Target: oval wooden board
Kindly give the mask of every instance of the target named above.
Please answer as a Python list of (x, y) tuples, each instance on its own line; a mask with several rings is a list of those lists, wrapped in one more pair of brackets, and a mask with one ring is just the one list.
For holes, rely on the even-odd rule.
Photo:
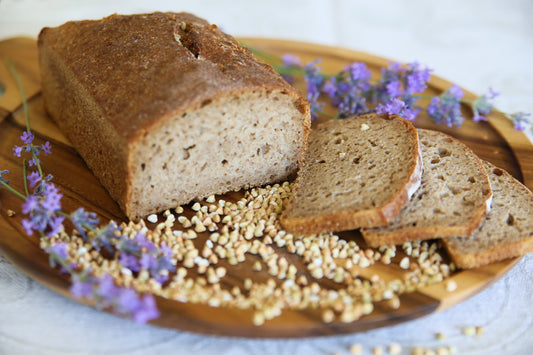
[[(514, 259), (473, 270), (459, 271), (452, 275), (459, 288), (454, 292), (446, 292), (444, 283), (438, 283), (401, 296), (401, 307), (395, 310), (378, 305), (371, 314), (351, 323), (336, 321), (328, 324), (322, 323), (319, 311), (284, 311), (282, 315), (259, 326), (253, 326), (251, 312), (235, 308), (213, 307), (156, 298), (162, 316), (151, 324), (210, 334), (252, 337), (294, 337), (328, 335), (355, 332), (399, 323), (451, 307), (470, 297), (499, 279), (520, 260)], [(63, 206), (67, 212), (81, 206), (98, 213), (102, 219), (125, 220), (124, 215), (87, 168), (81, 159), (45, 113), (40, 95), (39, 72), (35, 39), (15, 38), (0, 42), (0, 58), (3, 63), (8, 57), (14, 64), (21, 78), (28, 97), (32, 128), (39, 142), (50, 140), (53, 146), (53, 156), (42, 160), (45, 171), (53, 174), (55, 182), (64, 193)], [(462, 140), (483, 158), (507, 170), (531, 189), (533, 185), (533, 162), (529, 155), (533, 153), (533, 146), (524, 134), (514, 130), (510, 121), (501, 115), (492, 114), (488, 123), (475, 124), (467, 119), (460, 129), (438, 126), (423, 116), (414, 123), (419, 127), (442, 130)], [(21, 200), (0, 188), (0, 252), (15, 265), (37, 281), (63, 295), (70, 298), (68, 278), (49, 266), (47, 256), (39, 247), (37, 236), (27, 236), (21, 228)], [(288, 53), (300, 56), (305, 63), (320, 57), (325, 72), (336, 72), (352, 61), (364, 61), (374, 73), (387, 64), (388, 60), (359, 52), (307, 43), (278, 40), (245, 38), (241, 42), (277, 56)], [(19, 143), (19, 137), (24, 129), (24, 116), (17, 87), (4, 65), (0, 65), (0, 79), (8, 87), (5, 95), (0, 98), (0, 168), (10, 170), (9, 178), (13, 187), (22, 189), (20, 161), (12, 155), (12, 146)], [(240, 283), (246, 277), (256, 278), (268, 275), (251, 271), (251, 261), (247, 261), (229, 269), (229, 277), (232, 283)], [(448, 88), (451, 83), (433, 76), (427, 92), (437, 94)], [(400, 272), (397, 265), (380, 265), (373, 273), (391, 277)], [(471, 112), (465, 106), (464, 111), (466, 117), (472, 117)], [(8, 209), (15, 211), (16, 216), (8, 217)], [(235, 193), (223, 197), (229, 199), (241, 195)], [(472, 93), (466, 93), (468, 99), (476, 98)], [(360, 238), (354, 231), (351, 237)]]

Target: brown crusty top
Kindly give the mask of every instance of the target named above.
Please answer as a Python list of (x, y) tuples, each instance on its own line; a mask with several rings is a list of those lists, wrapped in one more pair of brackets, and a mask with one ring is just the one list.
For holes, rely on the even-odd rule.
[(204, 20), (187, 13), (155, 13), (138, 15), (113, 15), (101, 20), (93, 20), (69, 22), (55, 28), (44, 28), (39, 35), (39, 45), (49, 45), (73, 73), (103, 111), (105, 116), (125, 139), (132, 141), (160, 119), (195, 106), (222, 94), (257, 88), (278, 89), (295, 92), (271, 67), (255, 59), (247, 48), (241, 47), (235, 39)]

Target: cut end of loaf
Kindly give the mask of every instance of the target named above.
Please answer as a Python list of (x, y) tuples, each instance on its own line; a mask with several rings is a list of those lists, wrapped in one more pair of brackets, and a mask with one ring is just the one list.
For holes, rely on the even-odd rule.
[(306, 107), (302, 105), (300, 99), (281, 91), (263, 91), (257, 90), (204, 101), (200, 106), (164, 120), (137, 141), (130, 155), (131, 181), (128, 216), (133, 219), (189, 202), (193, 199), (286, 180), (295, 174), (303, 151), (309, 129), (309, 116)]

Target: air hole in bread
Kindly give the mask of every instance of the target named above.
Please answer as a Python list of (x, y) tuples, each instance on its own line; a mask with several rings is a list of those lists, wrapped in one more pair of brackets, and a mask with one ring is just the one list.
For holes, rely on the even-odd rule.
[(374, 141), (370, 140), (369, 141), (369, 142), (372, 147), (376, 147), (377, 145)]
[(462, 191), (463, 191), (463, 189), (459, 187), (451, 186), (447, 186), (449, 190), (450, 190), (453, 195), (457, 195), (458, 194)]
[(162, 167), (163, 170), (166, 170), (167, 168), (167, 163), (164, 163)]
[(196, 145), (194, 144), (188, 147), (184, 148), (183, 149), (183, 160), (186, 160), (190, 158), (190, 154), (189, 150), (194, 149)]
[(444, 213), (441, 209), (437, 208), (434, 208), (433, 211), (433, 213), (438, 214), (444, 214)]
[(443, 181), (445, 181), (445, 177), (443, 175), (439, 174), (437, 177), (437, 179), (439, 179)]
[(441, 158), (446, 157), (451, 155), (450, 151), (448, 149), (444, 148), (438, 148), (438, 153)]
[(477, 182), (476, 181), (475, 177), (472, 176), (468, 178), (468, 182), (473, 183)]
[(228, 164), (228, 162), (225, 158), (224, 160), (222, 160), (221, 164), (224, 165)]
[(515, 219), (513, 215), (511, 214), (509, 214), (506, 221), (507, 225), (511, 226), (514, 225)]
[(316, 162), (319, 164), (323, 164), (327, 162), (324, 160), (320, 160)]
[(343, 139), (339, 137), (340, 138), (338, 138), (334, 140), (334, 144), (340, 144), (344, 142), (344, 139)]
[(361, 158), (360, 157), (356, 157), (353, 159), (353, 163), (355, 164), (359, 164)]
[(141, 170), (144, 171), (146, 167), (146, 164), (144, 163), (143, 162), (140, 166)]
[(436, 157), (437, 158), (433, 158), (430, 162), (432, 164), (436, 164), (440, 162), (440, 158)]
[(210, 99), (205, 99), (207, 100), (203, 100), (200, 106), (200, 107), (204, 107), (212, 102), (212, 100)]

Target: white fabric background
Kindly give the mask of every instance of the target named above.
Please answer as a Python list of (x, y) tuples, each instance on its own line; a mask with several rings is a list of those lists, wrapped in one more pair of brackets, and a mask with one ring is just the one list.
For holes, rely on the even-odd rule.
[[(533, 2), (529, 0), (422, 1), (304, 0), (274, 0), (259, 2), (239, 0), (222, 1), (210, 0), (190, 1), (134, 1), (0, 0), (0, 40), (18, 35), (36, 36), (41, 27), (54, 26), (73, 19), (99, 18), (115, 12), (122, 13), (161, 11), (189, 11), (216, 23), (233, 35), (293, 39), (347, 47), (402, 61), (418, 60), (434, 69), (434, 73), (478, 94), (485, 93), (489, 85), (502, 94), (496, 103), (501, 110), (533, 112)], [(67, 300), (26, 277), (0, 256), (0, 354), (273, 354), (349, 354), (348, 347), (355, 342), (363, 343), (366, 355), (376, 346), (385, 346), (393, 342), (401, 343), (405, 354), (410, 354), (413, 346), (435, 347), (446, 345), (454, 345), (460, 354), (533, 354), (533, 257), (528, 256), (503, 279), (471, 299), (447, 311), (396, 326), (357, 334), (310, 339), (276, 340), (235, 339), (200, 335), (148, 326), (140, 326)], [(485, 327), (485, 333), (479, 338), (462, 336), (460, 328), (472, 325)], [(448, 335), (447, 341), (437, 341), (434, 336), (438, 331)]]

